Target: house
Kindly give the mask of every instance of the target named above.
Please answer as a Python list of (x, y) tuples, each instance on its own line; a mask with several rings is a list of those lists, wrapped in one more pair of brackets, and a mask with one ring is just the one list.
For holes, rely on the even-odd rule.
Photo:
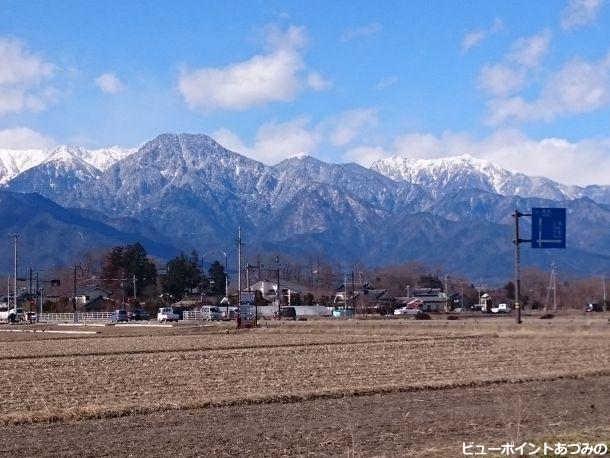
[[(299, 296), (302, 301), (304, 295), (310, 293), (310, 290), (305, 286), (286, 280), (280, 280), (280, 284), (282, 301), (285, 304), (291, 305), (295, 297)], [(248, 288), (244, 288), (243, 291), (251, 291), (253, 292), (260, 291), (264, 299), (270, 302), (276, 302), (277, 281), (272, 281), (264, 279), (255, 283)]]
[(93, 301), (99, 302), (101, 300), (109, 298), (113, 294), (109, 291), (97, 285), (88, 285), (77, 289), (75, 298), (77, 304), (85, 305), (85, 307), (89, 309), (88, 304), (95, 302)]
[(407, 297), (396, 298), (403, 304), (407, 305), (417, 300), (421, 305), (421, 310), (425, 312), (443, 312), (448, 304), (449, 299), (445, 292), (442, 292), (440, 288), (413, 288), (409, 290), (410, 295)]

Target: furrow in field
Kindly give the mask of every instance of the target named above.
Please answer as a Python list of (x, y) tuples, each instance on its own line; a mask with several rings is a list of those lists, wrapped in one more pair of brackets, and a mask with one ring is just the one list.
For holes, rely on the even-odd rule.
[(4, 380), (3, 401), (0, 405), (0, 423), (64, 420), (163, 410), (258, 402), (280, 402), (284, 400), (392, 392), (406, 390), (556, 378), (581, 375), (610, 373), (610, 340), (534, 340), (527, 338), (478, 338), (459, 340), (427, 340), (330, 343), (312, 346), (244, 348), (213, 351), (202, 350), (165, 353), (105, 355), (0, 361), (0, 380)]

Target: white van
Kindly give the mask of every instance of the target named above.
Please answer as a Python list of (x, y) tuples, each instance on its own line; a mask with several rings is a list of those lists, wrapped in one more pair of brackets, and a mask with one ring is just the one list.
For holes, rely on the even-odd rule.
[(221, 319), (222, 314), (220, 308), (216, 306), (203, 306), (202, 305), (201, 310), (202, 319), (207, 320), (216, 321), (220, 321)]

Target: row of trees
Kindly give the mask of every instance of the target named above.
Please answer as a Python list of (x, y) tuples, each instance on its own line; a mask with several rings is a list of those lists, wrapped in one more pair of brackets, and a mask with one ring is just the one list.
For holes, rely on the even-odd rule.
[(225, 289), (226, 275), (224, 266), (218, 261), (214, 261), (210, 267), (206, 276), (198, 252), (194, 250), (188, 258), (183, 253), (168, 262), (165, 269), (166, 274), (161, 277), (161, 287), (164, 294), (168, 294), (172, 297), (178, 300), (182, 298), (184, 294), (188, 293), (192, 294), (196, 291), (210, 295), (225, 295)]
[(46, 275), (60, 280), (60, 287), (47, 293), (60, 297), (58, 301), (45, 303), (45, 310), (72, 310), (68, 299), (73, 296), (74, 286), (79, 292), (83, 287), (97, 285), (111, 292), (114, 306), (123, 303), (145, 302), (153, 309), (162, 304), (181, 300), (186, 294), (225, 295), (225, 267), (218, 261), (214, 261), (206, 273), (198, 253), (194, 250), (188, 257), (183, 253), (163, 264), (149, 256), (144, 247), (138, 243), (131, 245), (116, 246), (105, 252), (89, 253), (83, 257), (77, 266), (62, 268)]
[[(216, 300), (225, 294), (226, 273), (223, 264), (216, 260), (205, 270), (200, 255), (196, 250), (187, 255), (182, 253), (164, 264), (151, 258), (140, 243), (131, 245), (117, 246), (106, 252), (90, 253), (81, 260), (78, 271), (78, 281), (80, 286), (87, 284), (84, 280), (97, 278), (101, 286), (111, 291), (114, 300), (128, 302), (134, 300), (134, 278), (137, 300), (151, 303), (151, 309), (161, 303), (177, 301), (188, 295), (216, 296)], [(407, 288), (423, 287), (447, 289), (449, 293), (455, 294), (465, 306), (477, 303), (481, 292), (490, 293), (495, 302), (511, 302), (514, 298), (514, 284), (509, 281), (503, 287), (491, 288), (473, 284), (469, 279), (462, 277), (447, 277), (439, 271), (432, 271), (430, 267), (418, 262), (410, 262), (403, 264), (370, 269), (358, 264), (351, 266), (356, 284), (368, 283), (372, 287), (386, 290), (388, 295), (394, 297), (407, 296)], [(290, 281), (306, 286), (309, 292), (301, 297), (292, 297), (292, 302), (296, 304), (329, 303), (346, 276), (346, 267), (326, 262), (320, 258), (303, 262), (283, 257), (280, 263), (275, 255), (264, 258), (258, 257), (242, 264), (249, 266), (249, 283), (264, 279), (275, 281), (279, 267), (281, 281)], [(556, 296), (559, 308), (580, 308), (587, 302), (602, 302), (602, 287), (600, 279), (590, 278), (586, 279), (565, 279), (557, 282)], [(522, 277), (522, 302), (529, 308), (543, 308), (547, 303), (549, 280), (548, 273), (535, 268), (525, 268)], [(58, 294), (65, 297), (72, 297), (73, 269), (67, 268), (51, 275), (62, 280), (62, 286)], [(234, 274), (229, 289), (236, 291), (237, 281)], [(351, 283), (352, 271), (347, 276)], [(242, 285), (246, 284), (243, 272)]]

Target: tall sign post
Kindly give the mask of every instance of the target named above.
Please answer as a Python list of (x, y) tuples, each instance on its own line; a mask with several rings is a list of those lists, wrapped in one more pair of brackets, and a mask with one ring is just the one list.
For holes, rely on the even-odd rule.
[(532, 216), (528, 213), (521, 213), (519, 210), (515, 209), (513, 216), (515, 220), (515, 229), (513, 242), (515, 245), (515, 308), (517, 313), (516, 316), (516, 324), (522, 324), (521, 315), (520, 290), (521, 289), (520, 278), (520, 244), (531, 240), (520, 239), (519, 222), (519, 218), (525, 216)]
[[(532, 213), (521, 213), (517, 208), (513, 214), (515, 222), (514, 238), (513, 242), (515, 246), (515, 308), (517, 312), (516, 319), (517, 324), (522, 324), (521, 315), (520, 290), (521, 290), (520, 277), (520, 244), (526, 242), (530, 242), (532, 248), (542, 248), (546, 249), (555, 248), (566, 248), (566, 208), (532, 208)], [(520, 239), (519, 218), (524, 216), (532, 216), (531, 239)]]

